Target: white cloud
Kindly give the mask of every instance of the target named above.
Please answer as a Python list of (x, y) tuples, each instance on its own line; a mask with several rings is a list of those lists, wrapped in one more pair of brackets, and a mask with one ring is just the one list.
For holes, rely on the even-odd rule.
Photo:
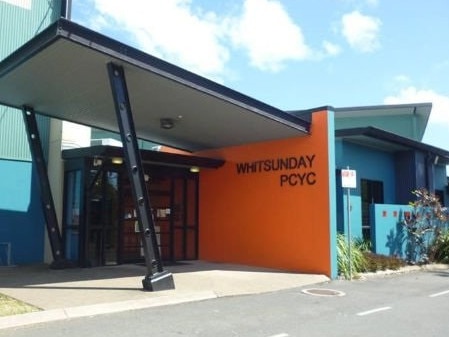
[(379, 38), (380, 28), (382, 23), (380, 19), (362, 14), (358, 11), (354, 11), (343, 16), (341, 21), (342, 25), (342, 33), (351, 47), (354, 49), (364, 53), (372, 52), (381, 47), (380, 46)]
[(292, 60), (303, 60), (311, 57), (311, 51), (306, 44), (300, 27), (295, 24), (279, 1), (273, 0), (245, 0), (243, 8), (242, 16), (232, 21), (231, 38), (233, 43), (247, 51), (252, 65), (260, 69), (275, 72), (281, 70), (285, 61)]
[(210, 12), (194, 11), (191, 0), (130, 0), (126, 1), (120, 0), (95, 0), (95, 6), (101, 15), (93, 20), (105, 27), (107, 23), (110, 28), (118, 27), (132, 36), (140, 49), (201, 74), (214, 77), (223, 74), (225, 65), (229, 58), (229, 52), (222, 41), (224, 34), (224, 28), (215, 14)]
[(323, 41), (323, 47), (327, 55), (331, 56), (335, 56), (341, 53), (341, 47), (328, 41)]
[[(340, 47), (327, 41), (323, 43), (324, 51), (313, 51), (307, 46), (300, 27), (295, 23), (279, 0), (247, 0), (239, 1), (239, 5), (227, 7), (229, 11), (219, 13), (205, 10), (195, 5), (193, 0), (84, 0), (85, 12), (89, 17), (89, 26), (94, 29), (105, 32), (112, 30), (115, 37), (127, 43), (131, 43), (144, 51), (197, 73), (221, 82), (223, 76), (229, 76), (231, 72), (226, 67), (231, 57), (231, 48), (247, 54), (250, 64), (260, 70), (274, 72), (280, 71), (288, 61), (297, 61), (314, 58), (318, 60), (325, 56), (334, 56), (340, 53)], [(90, 4), (95, 10), (86, 11)]]
[(431, 90), (418, 89), (414, 86), (410, 86), (401, 90), (394, 96), (389, 96), (385, 98), (384, 103), (389, 104), (418, 103), (423, 103), (428, 102), (432, 103), (432, 109), (427, 128), (424, 137), (424, 141), (435, 146), (449, 149), (449, 133), (446, 131), (449, 126), (449, 96), (445, 96)]

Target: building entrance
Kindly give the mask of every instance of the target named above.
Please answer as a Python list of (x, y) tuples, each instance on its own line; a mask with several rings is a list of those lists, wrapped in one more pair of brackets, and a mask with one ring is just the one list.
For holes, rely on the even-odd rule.
[[(189, 174), (184, 170), (165, 168), (149, 168), (150, 174), (146, 176), (147, 180), (147, 187), (150, 199), (159, 249), (162, 260), (173, 262), (179, 260), (190, 260), (197, 259), (198, 255), (198, 182), (197, 175)], [(120, 240), (122, 262), (134, 262), (143, 258), (137, 215), (132, 200), (129, 183), (125, 177), (122, 182), (122, 193), (123, 199), (122, 222)]]
[(86, 259), (89, 266), (113, 265), (118, 263), (118, 250), (119, 216), (120, 212), (119, 199), (119, 172), (108, 170), (91, 170), (91, 176), (92, 182), (87, 192), (88, 200), (86, 230)]
[[(66, 258), (83, 267), (90, 267), (128, 263), (144, 262), (144, 255), (136, 210), (133, 200), (130, 182), (122, 159), (117, 156), (117, 149), (92, 148), (67, 150), (62, 152), (65, 161), (64, 213), (62, 222), (65, 253)], [(170, 263), (180, 260), (193, 260), (198, 258), (198, 174), (190, 172), (190, 166), (170, 165), (166, 158), (180, 161), (178, 156), (164, 154), (164, 163), (144, 162), (145, 183), (149, 196), (152, 216), (154, 220), (158, 246), (162, 260)]]

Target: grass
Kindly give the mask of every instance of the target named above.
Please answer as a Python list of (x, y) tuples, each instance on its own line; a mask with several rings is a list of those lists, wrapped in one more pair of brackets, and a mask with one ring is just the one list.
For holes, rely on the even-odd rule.
[(5, 316), (14, 315), (32, 312), (39, 311), (40, 309), (36, 307), (20, 301), (16, 299), (10, 297), (3, 294), (0, 294), (0, 317)]

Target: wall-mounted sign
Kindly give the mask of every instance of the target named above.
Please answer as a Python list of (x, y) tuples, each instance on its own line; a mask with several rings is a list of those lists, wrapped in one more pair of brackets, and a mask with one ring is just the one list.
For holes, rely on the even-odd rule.
[(357, 186), (356, 171), (354, 170), (347, 169), (343, 169), (341, 170), (342, 186), (344, 188), (356, 188)]
[(314, 162), (316, 158), (315, 154), (309, 154), (307, 155), (302, 155), (259, 160), (248, 162), (241, 162), (236, 164), (236, 170), (238, 175), (249, 174), (267, 173), (274, 172), (279, 172), (279, 187), (313, 185), (316, 183), (316, 174), (313, 169), (314, 167)]

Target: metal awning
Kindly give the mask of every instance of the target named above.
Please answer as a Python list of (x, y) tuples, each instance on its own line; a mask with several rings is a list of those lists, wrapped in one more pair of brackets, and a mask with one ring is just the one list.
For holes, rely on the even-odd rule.
[[(124, 68), (137, 136), (142, 139), (190, 151), (194, 151), (299, 136), (308, 134), (310, 125), (307, 121), (199, 76), (67, 20), (60, 19), (0, 63), (0, 104), (20, 108), (25, 105), (30, 106), (38, 113), (59, 119), (107, 130), (118, 131), (117, 123), (106, 64), (112, 62)], [(161, 128), (160, 121), (167, 118), (173, 120), (175, 126), (171, 129)]]
[(438, 163), (449, 165), (449, 151), (448, 151), (395, 134), (373, 127), (363, 127), (361, 128), (355, 128), (336, 130), (335, 133), (335, 137), (357, 144), (382, 150), (388, 152), (393, 152), (411, 150), (415, 150), (431, 154), (438, 157)]
[[(151, 150), (140, 150), (142, 162), (146, 164), (150, 164), (172, 166), (189, 167), (196, 166), (206, 168), (218, 168), (224, 165), (225, 161), (218, 159), (173, 153), (155, 151)], [(102, 158), (111, 158), (115, 157), (124, 158), (124, 153), (123, 148), (119, 147), (100, 145), (95, 146), (62, 150), (62, 159), (69, 159), (89, 157)]]

